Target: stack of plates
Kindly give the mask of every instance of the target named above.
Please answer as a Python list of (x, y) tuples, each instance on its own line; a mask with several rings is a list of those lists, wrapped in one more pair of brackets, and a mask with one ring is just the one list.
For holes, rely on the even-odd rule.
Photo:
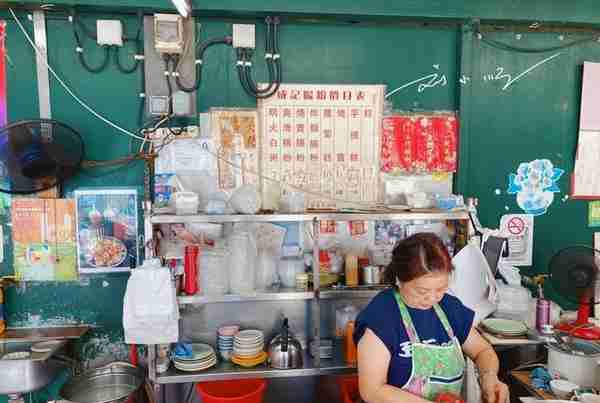
[(527, 334), (528, 330), (527, 326), (522, 322), (514, 320), (505, 319), (497, 318), (490, 318), (482, 321), (481, 325), (484, 330), (495, 335), (506, 337), (517, 337), (522, 336)]
[(217, 345), (219, 353), (222, 359), (226, 361), (229, 361), (233, 355), (234, 339), (235, 334), (239, 331), (239, 326), (221, 326), (217, 331)]
[[(319, 349), (320, 353), (320, 358), (324, 359), (328, 359), (333, 357), (333, 343), (331, 339), (320, 339), (320, 345)], [(310, 350), (311, 356), (316, 357), (316, 341), (312, 341), (310, 344)]]
[(242, 365), (241, 363), (247, 364), (246, 366), (255, 366), (265, 361), (267, 355), (264, 351), (264, 335), (262, 331), (258, 330), (244, 330), (239, 332), (234, 336), (233, 351), (233, 355), (231, 359), (234, 363)]
[(175, 367), (179, 370), (188, 372), (205, 370), (213, 366), (217, 363), (216, 355), (214, 350), (211, 346), (207, 344), (196, 343), (192, 345), (192, 353), (190, 357), (174, 356), (173, 361)]

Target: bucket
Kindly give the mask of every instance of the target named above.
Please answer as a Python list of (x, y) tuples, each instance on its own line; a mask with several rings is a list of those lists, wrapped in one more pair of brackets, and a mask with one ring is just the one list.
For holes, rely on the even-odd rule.
[(360, 399), (358, 383), (358, 375), (342, 375), (338, 377), (337, 381), (340, 388), (341, 396), (343, 403), (354, 403)]
[(197, 388), (203, 403), (263, 403), (263, 398), (267, 382), (263, 379), (242, 379), (238, 380), (215, 381), (198, 383)]

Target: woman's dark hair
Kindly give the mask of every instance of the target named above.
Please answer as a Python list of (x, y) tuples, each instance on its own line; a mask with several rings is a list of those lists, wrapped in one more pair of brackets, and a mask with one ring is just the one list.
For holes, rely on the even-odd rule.
[(394, 249), (391, 263), (387, 267), (384, 275), (386, 283), (395, 284), (397, 279), (401, 282), (407, 282), (427, 274), (434, 272), (443, 272), (450, 273), (453, 269), (452, 263), (447, 249), (439, 237), (432, 233), (418, 233), (407, 238), (399, 242)]

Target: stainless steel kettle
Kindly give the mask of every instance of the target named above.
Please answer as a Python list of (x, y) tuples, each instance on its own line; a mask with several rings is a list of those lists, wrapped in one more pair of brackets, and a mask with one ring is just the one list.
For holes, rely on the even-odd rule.
[(289, 332), (288, 319), (284, 318), (283, 324), (281, 329), (281, 333), (272, 339), (268, 348), (268, 360), (271, 367), (279, 369), (284, 369), (301, 368), (303, 364), (302, 359), (302, 348), (300, 342)]

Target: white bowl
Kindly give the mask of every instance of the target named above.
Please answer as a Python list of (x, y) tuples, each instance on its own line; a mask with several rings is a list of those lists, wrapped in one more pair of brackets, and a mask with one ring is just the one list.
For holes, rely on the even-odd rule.
[(559, 380), (554, 380), (550, 381), (550, 386), (553, 393), (560, 399), (567, 399), (572, 392), (580, 386), (574, 383), (564, 380), (557, 379)]

